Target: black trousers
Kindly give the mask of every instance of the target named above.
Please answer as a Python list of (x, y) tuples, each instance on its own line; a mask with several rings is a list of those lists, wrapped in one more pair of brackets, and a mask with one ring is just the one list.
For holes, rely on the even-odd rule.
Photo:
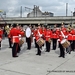
[(75, 40), (73, 40), (72, 47), (73, 52), (75, 48)]
[(37, 51), (37, 55), (41, 55), (41, 49), (40, 51), (41, 47), (39, 47), (39, 46), (36, 42)]
[(21, 49), (18, 43), (18, 46), (17, 53), (20, 53)]
[(0, 51), (1, 49), (1, 40), (0, 42)]
[(63, 57), (65, 57), (65, 50), (63, 46), (62, 47), (61, 43), (59, 43), (60, 52), (60, 56)]
[(1, 40), (0, 42), (0, 49), (1, 47)]
[(36, 47), (36, 39), (34, 39), (35, 45), (35, 49)]
[(47, 40), (46, 43), (46, 52), (50, 52), (50, 44)]
[(53, 50), (56, 50), (57, 43), (57, 39), (53, 39)]
[(26, 38), (27, 45), (27, 49), (31, 49), (31, 38)]
[(8, 38), (9, 42), (9, 46), (11, 49), (12, 45), (11, 38)]
[(12, 49), (12, 55), (14, 58), (17, 54), (18, 48), (18, 43), (14, 43)]

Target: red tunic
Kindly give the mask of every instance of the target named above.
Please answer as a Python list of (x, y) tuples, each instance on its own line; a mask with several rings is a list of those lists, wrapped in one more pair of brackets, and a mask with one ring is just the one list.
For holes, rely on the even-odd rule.
[(10, 31), (10, 34), (12, 38), (12, 42), (15, 43), (19, 43), (19, 35), (22, 35), (21, 31), (16, 28), (12, 28)]
[(59, 37), (58, 43), (59, 42), (61, 42), (64, 38), (62, 35), (61, 31), (60, 30)]
[(46, 30), (46, 34), (45, 37), (47, 42), (49, 39), (50, 37), (51, 39), (52, 31), (50, 30)]
[(3, 30), (1, 28), (0, 33), (0, 42), (2, 40)]
[(67, 40), (73, 40), (73, 34), (72, 36), (71, 31), (67, 33)]
[(33, 32), (33, 36), (36, 37), (37, 30), (36, 28)]
[(46, 30), (45, 27), (42, 31), (43, 38), (45, 39), (46, 34)]
[(66, 28), (62, 28), (61, 30), (66, 37), (67, 33), (65, 32), (67, 32)]
[(59, 36), (60, 31), (58, 27), (56, 30), (57, 35), (58, 34)]
[(75, 31), (74, 28), (71, 32), (71, 33), (73, 36), (73, 40), (75, 40)]
[(42, 38), (42, 33), (43, 33), (41, 28), (39, 29), (37, 29), (35, 38), (36, 40), (37, 41), (41, 36)]
[(52, 34), (52, 38), (54, 39), (58, 39), (58, 33), (55, 31), (53, 31)]

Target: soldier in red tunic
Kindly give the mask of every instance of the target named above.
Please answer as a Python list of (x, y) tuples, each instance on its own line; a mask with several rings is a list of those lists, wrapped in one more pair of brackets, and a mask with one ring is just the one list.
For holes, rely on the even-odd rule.
[(45, 41), (46, 30), (45, 26), (42, 26), (42, 37)]
[(62, 34), (61, 29), (60, 29), (58, 42), (59, 42), (60, 54), (59, 58), (60, 57), (66, 58), (65, 57), (65, 48), (62, 46), (61, 41), (65, 38)]
[(53, 46), (53, 50), (56, 50), (57, 44), (58, 34), (56, 30), (56, 28), (54, 28), (52, 32), (52, 36)]
[(1, 49), (1, 44), (3, 33), (3, 31), (0, 26), (0, 51)]
[(19, 30), (18, 30), (16, 26), (18, 25), (14, 24), (13, 23), (13, 27), (10, 31), (10, 35), (12, 39), (13, 46), (12, 49), (12, 56), (14, 57), (18, 57), (17, 54), (19, 43), (20, 39), (19, 41), (19, 35), (20, 35), (24, 34)]
[(73, 28), (70, 33), (72, 34), (72, 51), (75, 51), (75, 29)]
[[(38, 28), (36, 32), (36, 36), (35, 37), (36, 41), (40, 39), (42, 36), (42, 27), (41, 29), (40, 25), (38, 25)], [(37, 54), (35, 55), (41, 55), (41, 51), (39, 45), (37, 44), (36, 43), (37, 47)]]
[(49, 38), (51, 40), (52, 31), (50, 30), (48, 26), (47, 27), (45, 36), (46, 40), (46, 52), (50, 52), (50, 50), (51, 42), (49, 42)]

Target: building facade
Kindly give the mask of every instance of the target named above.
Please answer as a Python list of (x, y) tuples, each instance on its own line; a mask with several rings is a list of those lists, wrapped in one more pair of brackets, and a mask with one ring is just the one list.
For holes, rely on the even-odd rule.
[(55, 15), (51, 12), (42, 12), (39, 8), (39, 6), (34, 6), (34, 8), (32, 12), (27, 14), (27, 17), (44, 17), (46, 16), (49, 17), (47, 16), (52, 17)]

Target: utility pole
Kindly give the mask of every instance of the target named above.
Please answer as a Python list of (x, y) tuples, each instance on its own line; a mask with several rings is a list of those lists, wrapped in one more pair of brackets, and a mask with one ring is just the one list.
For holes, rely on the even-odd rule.
[(72, 24), (72, 18), (73, 12), (71, 10), (71, 26)]
[(47, 15), (46, 17), (47, 13), (45, 10), (45, 24), (47, 27), (47, 19), (46, 21)]
[(66, 3), (66, 17), (68, 14), (68, 3)]
[(34, 4), (34, 16), (35, 18), (36, 7)]
[(22, 5), (20, 8), (20, 17), (22, 17)]

